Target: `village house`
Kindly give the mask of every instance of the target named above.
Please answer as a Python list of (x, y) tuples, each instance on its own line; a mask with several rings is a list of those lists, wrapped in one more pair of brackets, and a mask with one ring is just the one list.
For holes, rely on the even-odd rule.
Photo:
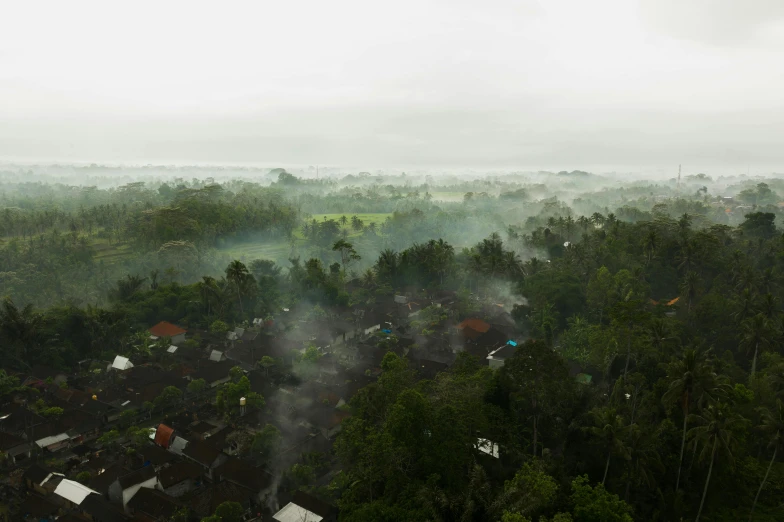
[(158, 479), (155, 470), (152, 466), (146, 466), (127, 474), (119, 477), (113, 482), (109, 488), (109, 498), (115, 502), (121, 503), (124, 508), (133, 497), (142, 487), (149, 488), (154, 488), (158, 486)]
[(337, 510), (328, 504), (307, 493), (298, 490), (292, 497), (291, 501), (273, 515), (273, 520), (277, 522), (335, 522), (337, 519)]
[(156, 340), (163, 338), (169, 338), (172, 345), (178, 346), (185, 343), (187, 330), (165, 321), (161, 321), (148, 330), (151, 335), (151, 339)]
[(500, 369), (504, 364), (505, 360), (513, 356), (517, 349), (517, 344), (512, 341), (508, 341), (507, 343), (489, 353), (486, 358), (491, 369)]
[(146, 517), (150, 520), (169, 520), (181, 506), (176, 500), (167, 494), (154, 489), (146, 488), (142, 488), (131, 500), (127, 505), (129, 513), (135, 517), (134, 520), (146, 520), (141, 516)]
[(186, 461), (179, 461), (159, 472), (159, 485), (164, 492), (172, 497), (180, 497), (186, 494), (201, 484), (201, 480), (204, 473), (203, 467), (192, 462)]
[(220, 362), (214, 362), (210, 361), (206, 362), (194, 373), (188, 376), (188, 380), (204, 379), (209, 387), (213, 388), (230, 381), (230, 371), (236, 364), (230, 360), (224, 360)]
[(181, 454), (202, 467), (205, 476), (212, 479), (214, 470), (228, 459), (228, 456), (206, 442), (198, 440), (190, 441)]

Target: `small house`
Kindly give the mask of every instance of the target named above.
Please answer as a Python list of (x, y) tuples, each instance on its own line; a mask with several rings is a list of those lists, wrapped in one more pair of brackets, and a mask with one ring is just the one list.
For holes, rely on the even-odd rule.
[(176, 498), (186, 494), (200, 484), (203, 473), (203, 468), (195, 463), (186, 461), (180, 461), (159, 472), (159, 483), (161, 488), (166, 494)]
[(211, 479), (213, 475), (213, 470), (225, 462), (228, 458), (228, 456), (210, 444), (206, 442), (198, 440), (194, 440), (189, 442), (181, 454), (202, 467), (205, 475)]
[(170, 339), (172, 344), (178, 346), (185, 342), (186, 330), (166, 321), (162, 321), (157, 324), (148, 330), (154, 340), (165, 337)]
[(79, 506), (89, 494), (97, 494), (97, 492), (78, 482), (63, 478), (54, 490), (54, 494), (64, 499), (69, 506)]
[(109, 498), (113, 501), (123, 504), (124, 509), (133, 497), (142, 487), (147, 488), (154, 488), (158, 486), (158, 480), (155, 470), (153, 466), (146, 466), (127, 474), (119, 477), (109, 486)]
[(293, 496), (290, 502), (277, 512), (271, 517), (277, 522), (334, 522), (337, 518), (336, 510), (328, 504), (307, 493), (298, 490)]
[(501, 368), (504, 364), (505, 360), (513, 356), (517, 349), (517, 345), (508, 343), (496, 349), (489, 353), (486, 358), (491, 369), (496, 369)]
[(131, 369), (134, 365), (130, 361), (128, 358), (118, 355), (117, 355), (111, 365), (110, 369), (115, 370), (122, 371)]

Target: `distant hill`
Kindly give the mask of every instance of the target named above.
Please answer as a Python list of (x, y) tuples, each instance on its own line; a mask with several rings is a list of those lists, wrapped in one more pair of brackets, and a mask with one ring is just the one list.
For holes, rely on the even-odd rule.
[(566, 177), (573, 177), (582, 178), (591, 177), (595, 177), (595, 175), (591, 173), (579, 170), (575, 170), (571, 172), (563, 171), (557, 172), (557, 176)]

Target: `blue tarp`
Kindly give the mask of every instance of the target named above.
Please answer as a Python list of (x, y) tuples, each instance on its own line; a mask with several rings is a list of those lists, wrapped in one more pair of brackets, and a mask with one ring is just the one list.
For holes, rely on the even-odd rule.
[(507, 343), (507, 345), (510, 345), (516, 348), (517, 344), (516, 342), (512, 340), (508, 340)]
[(383, 329), (382, 332), (386, 334), (390, 334), (393, 332), (389, 329)]

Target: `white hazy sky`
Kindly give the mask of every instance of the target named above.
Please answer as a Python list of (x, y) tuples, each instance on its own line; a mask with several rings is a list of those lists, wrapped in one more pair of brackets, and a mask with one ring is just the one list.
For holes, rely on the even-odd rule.
[(0, 158), (124, 162), (223, 162), (271, 164), (322, 164), (587, 168), (593, 165), (676, 165), (784, 168), (784, 0), (398, 0), (390, 3), (370, 0), (291, 0), (231, 2), (9, 0), (0, 3)]

